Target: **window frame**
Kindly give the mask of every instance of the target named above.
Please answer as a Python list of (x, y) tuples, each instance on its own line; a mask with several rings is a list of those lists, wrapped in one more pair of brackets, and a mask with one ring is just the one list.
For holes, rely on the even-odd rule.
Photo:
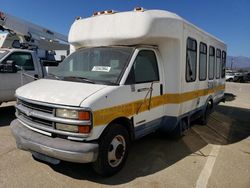
[(4, 60), (3, 62), (5, 62), (11, 59), (8, 59), (13, 55), (17, 54), (20, 55), (20, 54), (23, 55), (29, 55), (31, 58), (33, 66), (33, 69), (26, 69), (25, 66), (21, 65), (18, 65), (17, 61), (16, 64), (16, 65), (22, 67), (23, 70), (28, 71), (35, 71), (36, 70), (35, 65), (33, 58), (33, 55), (29, 52), (19, 52), (21, 51), (17, 52), (19, 51), (15, 51), (9, 54), (8, 55)]
[[(157, 55), (158, 54), (154, 51), (156, 50), (150, 49), (138, 49), (138, 51), (134, 60), (131, 67), (125, 82), (125, 85), (140, 84), (146, 83), (159, 82), (160, 80), (160, 76), (159, 65)], [(156, 62), (157, 74), (157, 80), (153, 80), (140, 82), (136, 82), (135, 78), (134, 65), (138, 56), (140, 52), (142, 52), (143, 51), (148, 51), (153, 52)]]
[[(187, 83), (191, 82), (195, 82), (197, 78), (197, 40), (193, 38), (189, 37), (188, 37), (186, 41), (186, 62), (185, 79)], [(187, 59), (188, 55), (188, 50), (192, 51), (196, 53), (195, 56), (195, 79), (193, 80), (187, 80), (187, 67), (188, 57)], [(195, 50), (191, 49), (188, 48), (188, 40), (191, 40), (195, 42), (195, 48), (196, 48)]]
[[(205, 81), (207, 78), (207, 71), (208, 73), (207, 68), (207, 61), (208, 63), (207, 58), (208, 56), (207, 55), (208, 51), (207, 44), (203, 42), (200, 42), (199, 49), (199, 81)], [(201, 71), (201, 65), (200, 67), (201, 63), (200, 65), (201, 61), (201, 57), (200, 59), (201, 55), (201, 54), (205, 54), (206, 56), (206, 61), (205, 65), (206, 63), (205, 68), (206, 68), (205, 71), (205, 78), (203, 79), (202, 80), (200, 76), (201, 74), (200, 75)], [(206, 53), (205, 53), (200, 50), (201, 49), (201, 45), (204, 45), (206, 48)]]
[[(226, 71), (226, 66), (227, 52), (223, 50), (222, 51), (222, 56), (221, 71), (221, 78), (225, 78), (226, 73), (225, 69)], [(223, 57), (224, 54), (224, 59)]]
[[(218, 48), (216, 48), (216, 60), (215, 73), (215, 77), (216, 79), (220, 79), (221, 77), (221, 73), (222, 59), (222, 53), (220, 49)], [(217, 58), (220, 58), (220, 65), (217, 67), (218, 61), (217, 63)], [(217, 72), (218, 70), (217, 69), (219, 66), (219, 74), (217, 77)], [(219, 56), (218, 57), (218, 52), (221, 52), (219, 54), (221, 55)]]
[[(208, 78), (209, 80), (213, 80), (215, 75), (215, 47), (210, 45), (209, 48), (209, 54), (208, 69)], [(212, 57), (210, 56), (214, 57), (213, 66), (213, 76), (211, 79), (210, 76), (210, 57)], [(211, 55), (210, 54), (210, 48), (212, 48), (214, 53), (213, 56)]]

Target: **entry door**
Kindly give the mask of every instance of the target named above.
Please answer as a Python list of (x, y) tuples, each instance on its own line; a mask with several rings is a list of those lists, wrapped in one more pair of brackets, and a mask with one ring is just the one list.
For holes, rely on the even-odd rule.
[[(20, 70), (15, 73), (0, 73), (0, 77), (1, 81), (0, 85), (1, 95), (1, 101), (6, 101), (13, 100), (15, 99), (14, 95), (17, 88), (34, 80), (33, 76), (37, 74), (37, 70), (35, 68), (32, 56), (32, 54), (28, 52), (14, 52), (11, 54), (2, 62), (3, 64), (10, 60), (14, 61), (17, 66), (22, 67), (23, 71), (24, 74), (20, 74), (23, 72)], [(26, 74), (31, 76), (31, 77), (24, 75)]]
[(149, 131), (159, 124), (163, 115), (163, 104), (161, 104), (161, 92), (162, 88), (159, 74), (159, 69), (156, 56), (154, 51), (150, 50), (142, 50), (139, 51), (132, 67), (130, 71), (127, 82), (130, 82), (131, 87), (133, 91), (130, 96), (133, 101), (136, 101), (134, 105), (135, 114), (134, 117), (134, 125), (136, 130), (142, 130), (142, 132), (146, 133), (146, 131)]

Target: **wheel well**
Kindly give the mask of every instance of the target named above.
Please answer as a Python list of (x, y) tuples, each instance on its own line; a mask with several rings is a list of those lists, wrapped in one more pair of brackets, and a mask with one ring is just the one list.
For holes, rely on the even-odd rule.
[(134, 134), (134, 127), (132, 121), (133, 123), (132, 119), (130, 119), (126, 117), (121, 117), (117, 118), (110, 122), (106, 127), (102, 133), (103, 136), (103, 134), (107, 129), (108, 131), (108, 127), (110, 127), (110, 125), (115, 123), (118, 124), (119, 124), (125, 127), (127, 130), (129, 134), (130, 138), (130, 140), (134, 140), (135, 135)]
[(214, 105), (213, 100), (214, 99), (210, 98), (207, 103), (208, 105), (210, 102), (211, 106), (211, 109), (213, 109)]

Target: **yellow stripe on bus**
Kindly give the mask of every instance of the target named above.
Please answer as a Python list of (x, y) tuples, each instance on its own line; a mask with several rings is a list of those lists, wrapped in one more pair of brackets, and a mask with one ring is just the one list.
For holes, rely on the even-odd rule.
[[(103, 125), (110, 123), (113, 120), (119, 117), (129, 117), (134, 115), (148, 110), (149, 103), (149, 99), (145, 99), (147, 100), (141, 100), (135, 101), (128, 103), (111, 107), (99, 110), (93, 112), (93, 116), (94, 126)], [(150, 109), (154, 108), (167, 104), (178, 104), (191, 100), (195, 99), (202, 96), (205, 96), (212, 93), (225, 90), (225, 85), (221, 85), (211, 89), (205, 89), (188, 92), (182, 93), (168, 93), (163, 95), (151, 97)], [(137, 110), (140, 109), (139, 111)]]

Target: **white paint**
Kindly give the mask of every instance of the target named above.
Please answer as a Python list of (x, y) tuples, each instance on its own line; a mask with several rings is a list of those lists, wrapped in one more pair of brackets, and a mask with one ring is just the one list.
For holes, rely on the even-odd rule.
[(199, 177), (196, 183), (196, 188), (206, 188), (207, 186), (207, 184), (212, 172), (214, 164), (215, 164), (216, 158), (217, 157), (221, 146), (219, 145), (214, 145), (212, 148), (212, 149), (208, 157), (205, 165), (202, 171), (201, 172)]
[(90, 84), (86, 83), (74, 82), (55, 80), (40, 79), (38, 81), (30, 83), (24, 86), (19, 88), (15, 91), (17, 96), (31, 100), (49, 103), (53, 104), (57, 104), (71, 106), (79, 106), (83, 100), (84, 100), (98, 91), (105, 88), (110, 86), (101, 85), (97, 84)]

